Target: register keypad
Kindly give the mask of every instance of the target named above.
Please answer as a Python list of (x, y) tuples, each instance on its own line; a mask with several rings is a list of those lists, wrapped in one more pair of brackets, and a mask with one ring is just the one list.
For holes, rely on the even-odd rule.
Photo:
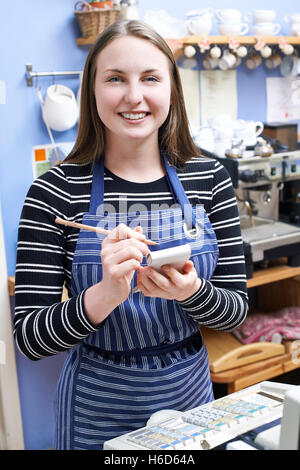
[(134, 443), (150, 449), (172, 450), (177, 449), (183, 449), (192, 442), (207, 443), (206, 439), (221, 431), (228, 431), (233, 430), (242, 423), (269, 410), (267, 406), (242, 400), (238, 400), (227, 398), (201, 406), (190, 411), (183, 413), (181, 417), (176, 417), (163, 421), (159, 424), (150, 426), (128, 434), (128, 440)]

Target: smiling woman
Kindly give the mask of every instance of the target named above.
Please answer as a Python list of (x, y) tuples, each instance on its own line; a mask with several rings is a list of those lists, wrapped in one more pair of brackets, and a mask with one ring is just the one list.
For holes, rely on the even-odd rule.
[[(219, 162), (201, 157), (190, 135), (180, 80), (175, 60), (166, 42), (147, 25), (138, 21), (118, 21), (101, 34), (90, 51), (83, 74), (79, 131), (74, 149), (62, 164), (53, 168), (35, 181), (28, 192), (20, 220), (16, 280), (15, 337), (20, 350), (31, 359), (35, 360), (70, 350), (57, 386), (55, 449), (102, 449), (105, 441), (143, 426), (154, 412), (168, 408), (181, 411), (198, 406), (213, 399), (207, 352), (198, 326), (205, 325), (215, 329), (232, 330), (244, 320), (247, 310), (246, 275), (237, 205), (229, 175)], [(145, 264), (151, 248), (145, 242), (145, 237), (158, 243), (151, 251), (188, 246), (191, 256), (180, 269), (168, 264), (157, 270)], [(106, 235), (73, 226), (55, 224), (56, 217), (103, 229), (109, 227), (111, 231)], [(61, 293), (65, 282), (70, 299), (61, 303)]]
[[(159, 91), (163, 86), (170, 86), (171, 90), (164, 99), (170, 98), (172, 104), (169, 108), (167, 117), (159, 129), (159, 138), (160, 148), (168, 154), (171, 162), (181, 163), (195, 156), (198, 152), (190, 135), (188, 122), (178, 68), (172, 52), (166, 42), (148, 25), (139, 21), (118, 21), (102, 33), (95, 42), (89, 53), (84, 70), (81, 97), (81, 118), (79, 123), (78, 134), (74, 148), (68, 158), (79, 163), (85, 163), (96, 160), (104, 151), (105, 127), (99, 116), (94, 94), (100, 72), (102, 79), (107, 78), (109, 84), (118, 84), (123, 83), (124, 78), (123, 74), (129, 66), (129, 62), (133, 63), (140, 57), (141, 63), (138, 72), (143, 74), (140, 78), (147, 87), (155, 87), (157, 82)], [(110, 56), (107, 50), (111, 45), (111, 51), (117, 50), (116, 41), (121, 48), (118, 57), (118, 63), (108, 62)], [(150, 51), (158, 61), (156, 69), (147, 56)], [(100, 70), (98, 66), (98, 60), (107, 62), (107, 69)], [(138, 47), (139, 42), (146, 47), (144, 52), (137, 52), (144, 48)], [(138, 110), (149, 112), (148, 108), (144, 109), (139, 105)], [(127, 107), (119, 111), (128, 111)], [(169, 72), (166, 76), (166, 65)], [(133, 54), (127, 53), (134, 50)], [(162, 83), (162, 79), (168, 80)], [(160, 75), (163, 71), (164, 77)]]
[[(128, 35), (113, 41), (100, 52), (97, 61), (97, 68), (95, 80), (95, 96), (98, 115), (105, 127), (105, 149), (106, 167), (112, 171), (121, 164), (119, 160), (127, 161), (124, 152), (127, 144), (126, 153), (132, 153), (132, 145), (139, 143), (139, 157), (138, 161), (140, 168), (145, 170), (146, 166), (155, 171), (156, 167), (161, 168), (160, 155), (158, 145), (158, 131), (167, 118), (169, 113), (171, 97), (171, 89), (170, 70), (167, 58), (159, 49), (147, 40)], [(134, 50), (134, 54), (127, 55), (130, 50)], [(119, 162), (114, 162), (116, 157)]]

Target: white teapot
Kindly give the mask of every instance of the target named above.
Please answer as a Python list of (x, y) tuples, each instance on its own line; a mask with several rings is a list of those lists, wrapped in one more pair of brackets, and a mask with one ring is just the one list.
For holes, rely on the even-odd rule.
[(260, 136), (264, 129), (264, 125), (262, 122), (249, 120), (235, 120), (233, 126), (233, 135), (236, 140), (243, 140), (244, 146), (256, 146), (258, 136)]

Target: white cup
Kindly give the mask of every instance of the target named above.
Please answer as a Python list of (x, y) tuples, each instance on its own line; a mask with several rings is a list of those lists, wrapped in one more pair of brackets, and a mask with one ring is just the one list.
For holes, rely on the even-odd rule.
[(263, 47), (260, 52), (261, 56), (266, 59), (270, 57), (271, 57), (272, 53), (272, 48), (267, 45)]
[(213, 8), (204, 8), (202, 9), (197, 9), (189, 11), (186, 15), (187, 20), (184, 22), (187, 28), (189, 33), (193, 35), (197, 35), (208, 36), (212, 28), (212, 18)]
[(292, 24), (290, 30), (291, 28), (291, 32), (292, 36), (300, 36), (300, 23), (296, 23)]
[(209, 35), (212, 28), (212, 22), (211, 18), (195, 17), (197, 16), (193, 17), (192, 17), (185, 22), (187, 28), (189, 33), (193, 35), (209, 36), (207, 35)]
[(285, 21), (290, 23), (291, 25), (298, 24), (300, 23), (300, 13), (293, 13), (295, 14), (290, 14), (285, 16), (284, 19)]
[(222, 53), (221, 48), (217, 46), (215, 46), (210, 49), (210, 56), (214, 59), (219, 59)]
[(71, 89), (62, 85), (51, 85), (47, 90), (45, 99), (42, 105), (43, 117), (45, 122), (52, 130), (59, 131), (65, 131), (72, 128), (78, 122), (79, 112), (76, 97)]
[(294, 50), (294, 46), (290, 44), (285, 44), (287, 45), (284, 45), (281, 49), (283, 53), (283, 54), (288, 55), (289, 55), (293, 54)]
[(239, 58), (245, 58), (247, 56), (248, 52), (247, 48), (244, 46), (240, 46), (236, 49), (236, 53)]
[(218, 23), (218, 28), (220, 35), (228, 35), (226, 36), (235, 35), (240, 36), (244, 35), (248, 32), (249, 28), (249, 26), (245, 23)]
[(239, 10), (233, 9), (220, 9), (222, 10), (217, 10), (215, 11), (215, 15), (218, 21), (222, 23), (222, 22), (235, 23), (240, 23), (241, 21), (241, 13)]
[(196, 50), (194, 46), (190, 45), (187, 45), (184, 49), (184, 56), (187, 58), (191, 58), (196, 54)]
[(252, 146), (256, 145), (257, 141), (257, 137), (263, 132), (264, 126), (263, 122), (257, 121), (253, 121), (237, 120), (234, 124), (234, 128), (233, 135), (236, 140), (243, 140), (244, 146)]
[(254, 35), (257, 36), (272, 36), (278, 34), (281, 28), (280, 24), (274, 23), (257, 23), (259, 24), (254, 24), (253, 29)]
[(253, 10), (253, 12), (247, 12), (245, 16), (246, 21), (250, 21), (252, 18), (252, 20), (254, 24), (274, 22), (276, 17), (276, 13), (275, 10), (265, 10), (255, 9), (257, 10)]
[(227, 50), (225, 50), (223, 55), (221, 59), (219, 59), (219, 63), (218, 64), (220, 69), (224, 71), (232, 68), (236, 65), (237, 60), (234, 54), (231, 53)]

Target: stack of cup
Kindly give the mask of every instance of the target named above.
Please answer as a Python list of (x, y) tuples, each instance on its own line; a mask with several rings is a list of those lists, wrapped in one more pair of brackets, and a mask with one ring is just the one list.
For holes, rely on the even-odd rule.
[(290, 27), (291, 35), (294, 36), (300, 36), (300, 13), (293, 13), (295, 14), (290, 14), (285, 16), (285, 21), (289, 23)]
[(231, 36), (241, 36), (247, 33), (249, 28), (247, 24), (242, 22), (242, 16), (240, 11), (235, 9), (223, 9), (221, 10), (216, 10), (215, 15), (218, 21), (218, 29), (220, 35)]
[(190, 11), (186, 13), (186, 18), (185, 24), (187, 28), (189, 34), (194, 35), (209, 36), (212, 26), (212, 12), (213, 12), (212, 8), (208, 7), (209, 8), (198, 9)]
[(281, 29), (280, 24), (274, 22), (275, 20), (276, 14), (275, 10), (255, 10), (252, 12), (246, 12), (246, 20), (252, 20), (253, 24), (253, 32), (254, 36), (273, 36), (279, 33), (280, 29)]

